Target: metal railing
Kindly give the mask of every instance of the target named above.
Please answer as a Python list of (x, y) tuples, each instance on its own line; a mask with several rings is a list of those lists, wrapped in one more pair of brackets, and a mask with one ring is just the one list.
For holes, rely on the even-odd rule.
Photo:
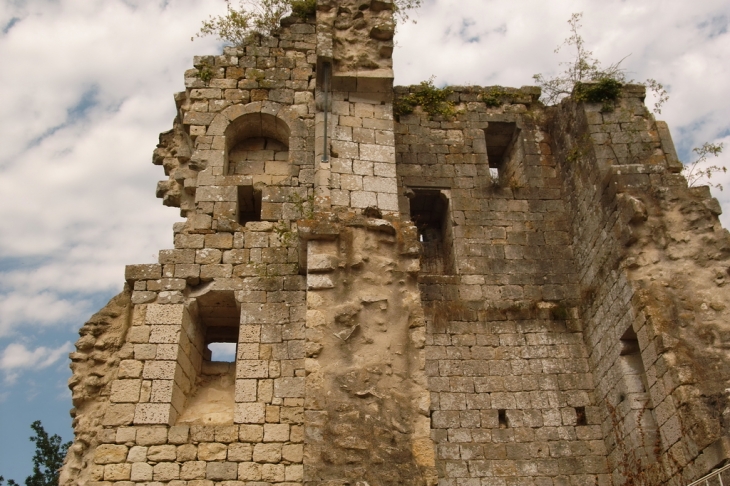
[[(730, 486), (730, 464), (729, 464), (717, 470), (716, 470), (701, 478), (689, 484), (688, 486), (714, 486), (716, 485), (723, 486), (727, 485)], [(723, 483), (723, 476), (725, 480)]]

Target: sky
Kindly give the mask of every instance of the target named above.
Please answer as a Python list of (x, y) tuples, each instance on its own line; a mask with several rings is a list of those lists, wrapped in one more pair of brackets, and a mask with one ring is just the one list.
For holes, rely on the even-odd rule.
[[(0, 295), (0, 460), (0, 474), (21, 481), (31, 473), (30, 422), (40, 418), (48, 430), (71, 440), (68, 352), (72, 351), (79, 327), (123, 287), (124, 264), (156, 262), (158, 249), (172, 248), (172, 224), (180, 220), (177, 209), (164, 207), (154, 195), (157, 181), (165, 178), (162, 169), (150, 163), (158, 134), (171, 128), (174, 115), (173, 93), (184, 90), (183, 72), (192, 67), (192, 55), (219, 54), (222, 45), (214, 38), (190, 40), (207, 16), (225, 12), (224, 0), (0, 0)], [(573, 56), (569, 48), (553, 51), (569, 34), (567, 21), (573, 12), (583, 12), (581, 33), (589, 50), (606, 65), (622, 60), (629, 79), (655, 78), (664, 84), (671, 97), (657, 117), (668, 122), (681, 159), (693, 161), (691, 149), (706, 142), (725, 143), (727, 151), (711, 163), (730, 166), (730, 3), (725, 0), (623, 0), (424, 0), (424, 6), (411, 16), (418, 22), (399, 25), (394, 56), (396, 84), (415, 84), (434, 75), (436, 85), (530, 85), (534, 74), (556, 75)], [(728, 187), (727, 191), (712, 190), (727, 212), (721, 218), (726, 226), (730, 224), (730, 176), (712, 178)]]

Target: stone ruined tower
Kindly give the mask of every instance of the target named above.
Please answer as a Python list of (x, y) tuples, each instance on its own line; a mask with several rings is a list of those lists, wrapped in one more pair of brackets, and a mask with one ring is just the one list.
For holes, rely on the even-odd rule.
[[(730, 237), (718, 222), (719, 207), (706, 188), (687, 188), (666, 124), (654, 120), (643, 104), (644, 87), (625, 85), (619, 98), (607, 105), (564, 100), (557, 108), (542, 106), (537, 88), (455, 87), (449, 97), (457, 109), (453, 117), (432, 116), (418, 107), (412, 114), (394, 114), (393, 105), (421, 88), (392, 86), (393, 6), (390, 0), (319, 1), (316, 19), (285, 19), (279, 32), (243, 49), (226, 48), (221, 56), (197, 57), (185, 76), (186, 90), (174, 96), (178, 111), (172, 130), (162, 134), (153, 158), (169, 178), (157, 186), (164, 205), (179, 207), (186, 222), (174, 225), (174, 249), (160, 251), (158, 264), (127, 266), (125, 290), (81, 328), (77, 351), (71, 355), (75, 438), (61, 476), (61, 485), (121, 486), (366, 485), (404, 484), (449, 486), (687, 484), (730, 458), (730, 295), (724, 287), (730, 275)], [(230, 342), (237, 349), (233, 363), (212, 361), (209, 344)]]

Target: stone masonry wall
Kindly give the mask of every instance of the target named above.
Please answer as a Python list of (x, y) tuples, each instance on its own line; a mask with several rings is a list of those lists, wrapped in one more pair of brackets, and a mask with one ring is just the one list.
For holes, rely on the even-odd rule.
[[(319, 0), (315, 19), (286, 18), (277, 31), (242, 48), (225, 47), (222, 55), (197, 57), (185, 75), (186, 91), (174, 95), (178, 114), (152, 156), (168, 177), (156, 188), (165, 205), (179, 207), (184, 221), (173, 226), (174, 247), (160, 251), (158, 264), (127, 265), (125, 290), (85, 324), (71, 356), (75, 438), (61, 476), (61, 485), (118, 486), (410, 485), (447, 486), (687, 484), (730, 458), (730, 297), (725, 288), (730, 270), (730, 234), (718, 224), (719, 205), (706, 188), (687, 188), (666, 126), (646, 112), (643, 87), (626, 85), (618, 99), (601, 104), (577, 103), (570, 97), (554, 108), (541, 105), (539, 88), (453, 87), (454, 117), (431, 116), (418, 106), (412, 114), (399, 113), (399, 102), (420, 87), (392, 87), (393, 1), (383, 0), (334, 2)], [(230, 363), (212, 360), (211, 345), (236, 347)]]
[[(453, 99), (459, 110), (454, 120), (433, 121), (426, 114), (402, 115), (396, 128), (399, 186), (416, 192), (433, 187), (449, 195), (449, 216), (452, 220), (454, 272), (449, 275), (420, 275), (419, 280), (427, 318), (426, 355), (432, 406), (432, 435), (437, 444), (437, 463), (442, 484), (557, 484), (608, 484), (604, 445), (589, 366), (577, 315), (577, 285), (570, 240), (569, 217), (546, 133), (533, 121), (543, 113), (535, 103), (535, 92), (524, 89), (509, 103), (489, 107), (481, 98), (490, 88), (455, 88)], [(513, 122), (517, 131), (509, 159), (498, 180), (490, 177), (485, 133), (490, 123)], [(409, 216), (408, 198), (402, 198), (402, 214)]]

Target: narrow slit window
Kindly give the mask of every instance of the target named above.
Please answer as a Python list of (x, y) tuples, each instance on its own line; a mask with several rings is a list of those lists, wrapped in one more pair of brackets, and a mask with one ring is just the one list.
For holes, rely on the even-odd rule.
[(453, 263), (451, 227), (451, 219), (449, 215), (449, 200), (439, 189), (414, 189), (414, 195), (410, 200), (410, 210), (411, 218), (418, 229), (418, 238), (424, 248), (421, 260), (421, 269), (424, 274), (453, 274)]
[(508, 418), (507, 417), (506, 410), (502, 409), (498, 409), (498, 420), (499, 428), (508, 428), (509, 426)]
[(493, 181), (503, 180), (508, 173), (510, 168), (508, 163), (517, 132), (516, 123), (512, 122), (489, 122), (488, 127), (484, 130), (490, 176)]
[(635, 332), (632, 327), (629, 327), (622, 337), (621, 342), (620, 358), (624, 375), (627, 379), (627, 393), (644, 393), (648, 392), (648, 385), (645, 370), (641, 356), (639, 343)]

